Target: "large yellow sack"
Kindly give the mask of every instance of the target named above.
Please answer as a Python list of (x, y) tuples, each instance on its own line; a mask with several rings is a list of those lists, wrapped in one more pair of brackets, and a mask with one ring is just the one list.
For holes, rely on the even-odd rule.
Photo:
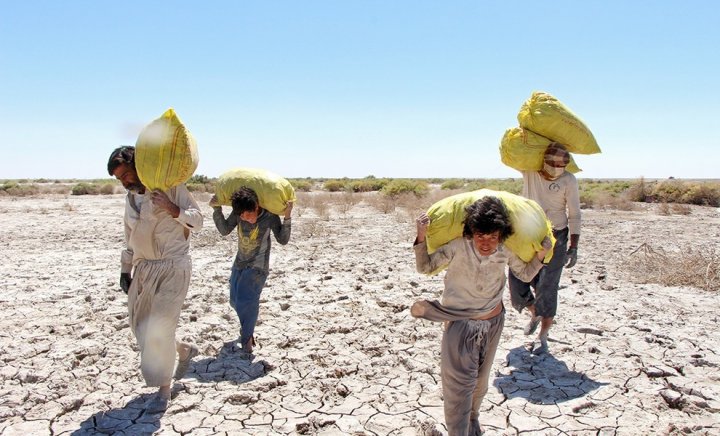
[[(502, 138), (500, 146), (501, 161), (506, 165), (520, 171), (539, 171), (543, 166), (545, 152), (548, 146), (552, 141), (549, 139), (525, 129), (519, 127), (515, 128), (507, 129)], [(571, 155), (566, 170), (572, 173), (576, 173), (581, 171)]]
[[(497, 197), (502, 201), (508, 211), (514, 233), (503, 244), (524, 261), (529, 262), (542, 247), (541, 243), (546, 236), (552, 240), (554, 247), (555, 241), (552, 231), (552, 226), (541, 207), (535, 202), (518, 195), (502, 191), (497, 191), (486, 189), (481, 189), (451, 196), (437, 202), (428, 209), (427, 214), (431, 219), (426, 236), (426, 241), (429, 253), (435, 252), (438, 248), (454, 239), (462, 236), (464, 219), (466, 215), (465, 208), (478, 200), (487, 196)], [(549, 250), (544, 260), (546, 262), (552, 258), (552, 250)]]
[(150, 190), (157, 189), (164, 191), (186, 182), (193, 174), (198, 166), (199, 160), (197, 146), (195, 140), (171, 107), (159, 118), (152, 122), (143, 129), (136, 142), (135, 161), (136, 169), (139, 177), (144, 186)]
[(247, 187), (252, 189), (256, 192), (261, 207), (277, 215), (283, 214), (289, 201), (296, 201), (295, 190), (288, 180), (278, 175), (262, 169), (244, 168), (236, 168), (223, 173), (219, 178), (215, 186), (215, 194), (220, 205), (231, 205), (231, 198), (232, 194), (242, 187)]
[(540, 135), (565, 145), (570, 152), (581, 154), (589, 154), (600, 153), (601, 151), (590, 129), (567, 107), (553, 96), (543, 92), (533, 92), (531, 96), (522, 106), (517, 117), (520, 127), (527, 129)]

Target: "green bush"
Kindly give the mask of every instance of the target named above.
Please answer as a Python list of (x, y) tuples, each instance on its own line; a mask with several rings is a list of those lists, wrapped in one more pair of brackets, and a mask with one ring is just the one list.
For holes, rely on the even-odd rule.
[(429, 186), (425, 181), (408, 179), (393, 179), (386, 184), (382, 189), (381, 192), (387, 196), (394, 197), (406, 193), (411, 193), (419, 197), (426, 195), (429, 190)]
[(446, 181), (445, 181), (441, 184), (440, 188), (444, 190), (454, 190), (461, 189), (465, 186), (465, 182), (463, 180), (457, 179), (451, 179)]
[(310, 192), (312, 189), (312, 182), (308, 180), (304, 179), (290, 179), (289, 181), (293, 187), (296, 191), (306, 192)]
[(78, 183), (72, 187), (71, 192), (72, 195), (96, 195), (101, 191), (98, 185), (91, 183), (82, 182)]
[(327, 191), (331, 192), (335, 192), (344, 191), (348, 189), (348, 181), (334, 179), (326, 181), (323, 185), (323, 188)]

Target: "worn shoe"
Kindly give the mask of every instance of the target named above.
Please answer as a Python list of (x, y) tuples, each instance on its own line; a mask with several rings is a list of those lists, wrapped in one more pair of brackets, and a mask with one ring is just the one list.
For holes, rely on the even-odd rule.
[(525, 335), (532, 335), (536, 330), (542, 318), (540, 316), (536, 316), (531, 318), (527, 325), (525, 326), (524, 331), (523, 331)]
[(179, 380), (183, 378), (188, 369), (192, 359), (200, 353), (196, 345), (191, 345), (187, 358), (178, 360), (178, 363), (173, 377), (175, 380)]

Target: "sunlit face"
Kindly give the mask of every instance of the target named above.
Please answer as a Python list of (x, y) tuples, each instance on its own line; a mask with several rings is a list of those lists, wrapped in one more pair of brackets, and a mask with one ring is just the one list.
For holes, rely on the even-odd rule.
[(136, 170), (130, 166), (126, 164), (122, 164), (113, 171), (113, 175), (119, 180), (120, 180), (124, 188), (130, 191), (137, 193), (144, 193), (145, 188), (140, 181), (138, 176)]
[(482, 233), (474, 233), (472, 238), (476, 250), (483, 256), (488, 256), (496, 252), (498, 246), (500, 242), (500, 231), (496, 231), (488, 234)]
[(256, 224), (257, 220), (260, 210), (259, 206), (253, 211), (246, 211), (239, 214), (240, 219), (251, 224)]

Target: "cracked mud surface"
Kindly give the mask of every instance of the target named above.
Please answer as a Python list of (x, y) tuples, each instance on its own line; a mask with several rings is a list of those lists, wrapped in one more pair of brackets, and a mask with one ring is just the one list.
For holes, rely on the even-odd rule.
[[(127, 323), (126, 296), (118, 288), (123, 195), (100, 197), (0, 198), (0, 242), (2, 286), (0, 290), (0, 435), (164, 434), (222, 435), (227, 434), (442, 434), (444, 430), (439, 371), (440, 324), (411, 319), (408, 308), (417, 298), (436, 298), (442, 288), (442, 276), (426, 277), (416, 273), (411, 245), (415, 226), (409, 214), (399, 211), (385, 215), (361, 202), (346, 213), (334, 212), (324, 221), (299, 204), (294, 212), (293, 233), (289, 246), (273, 245), (270, 275), (263, 293), (255, 354), (249, 358), (231, 343), (239, 335), (236, 315), (229, 306), (227, 284), (236, 245), (235, 238), (222, 239), (215, 230), (209, 207), (203, 206), (206, 227), (192, 239), (193, 276), (176, 335), (196, 343), (200, 350), (185, 378), (174, 385), (170, 408), (163, 414), (147, 414), (143, 408), (154, 390), (145, 387), (139, 373), (137, 348)], [(651, 212), (584, 211), (579, 263), (562, 277), (557, 323), (551, 331), (550, 354), (535, 356), (526, 350), (528, 338), (521, 333), (527, 318), (509, 309), (488, 393), (482, 407), (481, 422), (489, 434), (720, 434), (720, 293), (687, 288), (632, 284), (621, 275), (627, 254), (646, 241), (670, 250), (688, 244), (719, 244), (720, 214), (717, 209), (695, 208), (690, 216), (660, 216)]]

